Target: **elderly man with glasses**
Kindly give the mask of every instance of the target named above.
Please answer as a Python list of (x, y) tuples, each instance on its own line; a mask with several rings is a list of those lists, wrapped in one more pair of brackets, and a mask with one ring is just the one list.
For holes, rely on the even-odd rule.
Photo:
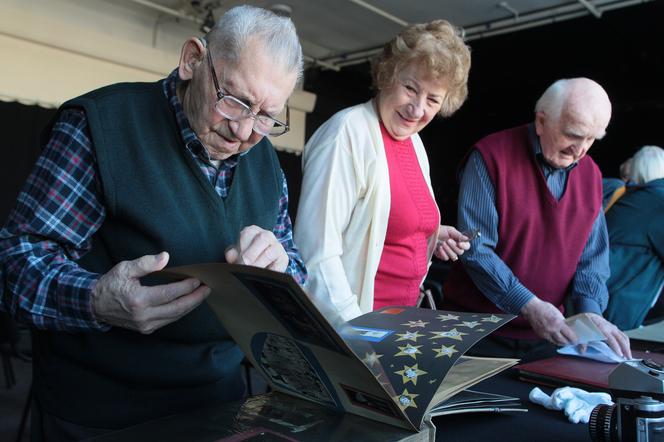
[(158, 286), (143, 286), (140, 278), (165, 266), (218, 261), (242, 263), (288, 273), (302, 284), (307, 274), (293, 241), (285, 178), (267, 135), (277, 136), (289, 131), (287, 101), (302, 73), (302, 51), (292, 22), (265, 10), (244, 6), (229, 10), (204, 39), (192, 38), (184, 43), (178, 68), (167, 79), (154, 83), (115, 84), (86, 94), (63, 104), (46, 133), (43, 152), (25, 186), (10, 219), (0, 233), (0, 286), (5, 287), (1, 305), (17, 319), (34, 326), (33, 440), (79, 440), (162, 416), (242, 397), (244, 389), (239, 367), (242, 355), (204, 300), (211, 290), (194, 279)]

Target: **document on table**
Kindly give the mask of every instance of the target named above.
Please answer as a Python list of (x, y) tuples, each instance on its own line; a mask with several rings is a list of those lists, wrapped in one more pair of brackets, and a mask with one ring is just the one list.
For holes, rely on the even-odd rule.
[[(578, 314), (566, 319), (566, 322), (572, 329), (577, 334), (578, 340), (576, 344), (568, 345), (558, 349), (559, 354), (575, 356), (586, 358), (607, 363), (618, 363), (630, 360), (615, 353), (605, 342), (606, 338), (599, 328), (594, 323), (587, 313)], [(580, 352), (580, 344), (585, 344), (586, 348), (584, 352)]]

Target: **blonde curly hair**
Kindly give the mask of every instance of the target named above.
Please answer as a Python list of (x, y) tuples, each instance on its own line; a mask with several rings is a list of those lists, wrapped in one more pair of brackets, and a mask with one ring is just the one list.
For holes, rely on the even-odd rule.
[(385, 45), (382, 52), (376, 59), (372, 60), (372, 69), (373, 87), (380, 91), (393, 85), (396, 80), (397, 73), (410, 63), (415, 63), (425, 68), (432, 78), (443, 81), (447, 88), (447, 93), (443, 100), (439, 115), (444, 116), (449, 116), (459, 109), (467, 97), (468, 93), (467, 82), (471, 63), (470, 48), (464, 43), (461, 30), (457, 28), (445, 20), (439, 19), (428, 23), (411, 25)]

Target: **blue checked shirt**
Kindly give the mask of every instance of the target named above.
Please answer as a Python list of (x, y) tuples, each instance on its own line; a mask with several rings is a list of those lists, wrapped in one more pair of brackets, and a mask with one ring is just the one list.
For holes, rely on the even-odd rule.
[[(471, 279), (482, 293), (500, 309), (513, 314), (519, 314), (522, 307), (536, 295), (524, 286), (505, 263), (494, 251), (498, 241), (498, 215), (495, 205), (495, 191), (481, 154), (475, 150), (470, 155), (464, 169), (460, 187), (458, 224), (460, 229), (478, 228), (482, 234), (460, 258)], [(571, 299), (578, 312), (589, 312), (601, 314), (608, 302), (608, 292), (606, 284), (610, 273), (609, 266), (609, 250), (608, 235), (604, 214), (601, 210), (595, 220), (579, 261), (570, 292)], [(558, 200), (562, 196), (570, 170), (576, 167), (575, 163), (564, 169), (551, 168), (544, 160), (539, 140), (531, 125), (530, 138), (537, 158), (551, 192)]]
[[(50, 138), (18, 198), (17, 203), (0, 235), (0, 293), (3, 297), (0, 306), (8, 310), (13, 317), (42, 329), (78, 331), (85, 330), (108, 330), (109, 326), (94, 319), (89, 293), (101, 275), (86, 271), (73, 262), (90, 251), (92, 237), (102, 224), (106, 214), (86, 117), (81, 110), (68, 110), (63, 112), (53, 128)], [(178, 78), (176, 69), (163, 83), (164, 91), (173, 109), (185, 146), (221, 197), (227, 197), (238, 157), (230, 157), (215, 167), (202, 144), (191, 128), (175, 92)], [(279, 203), (279, 213), (273, 232), (288, 254), (290, 260), (286, 271), (300, 284), (305, 284), (307, 277), (306, 269), (292, 238), (292, 227), (288, 211), (288, 193), (286, 179), (282, 172), (282, 188)]]

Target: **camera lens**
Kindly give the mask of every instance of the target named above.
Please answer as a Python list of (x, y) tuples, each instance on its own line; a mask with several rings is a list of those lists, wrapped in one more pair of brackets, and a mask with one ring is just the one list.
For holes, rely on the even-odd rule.
[(617, 409), (616, 405), (612, 405), (600, 404), (592, 410), (589, 420), (589, 429), (591, 440), (594, 442), (606, 442), (617, 441)]

